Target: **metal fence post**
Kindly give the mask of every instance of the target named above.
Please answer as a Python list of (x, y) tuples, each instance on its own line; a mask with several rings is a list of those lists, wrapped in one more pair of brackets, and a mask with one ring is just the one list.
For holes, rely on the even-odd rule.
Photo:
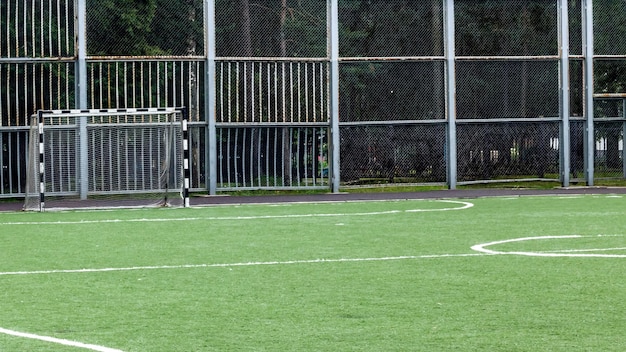
[(338, 0), (330, 0), (329, 7), (329, 15), (328, 17), (330, 41), (329, 45), (330, 67), (330, 109), (331, 141), (332, 149), (330, 157), (332, 164), (330, 176), (331, 182), (332, 192), (336, 193), (339, 192), (340, 176), (340, 141), (339, 118), (339, 45)]
[[(87, 92), (87, 74), (86, 59), (87, 55), (86, 26), (86, 0), (77, 0), (77, 7), (76, 32), (77, 44), (76, 53), (77, 57), (76, 68), (76, 86), (75, 90), (76, 98), (76, 109), (88, 109)], [(88, 190), (88, 160), (87, 145), (88, 141), (87, 132), (87, 124), (86, 117), (79, 118), (79, 129), (78, 133), (79, 143), (79, 162), (78, 169), (80, 199), (86, 199)]]
[(570, 161), (571, 157), (570, 152), (570, 123), (569, 119), (570, 111), (570, 92), (569, 69), (569, 35), (568, 12), (568, 0), (559, 0), (558, 12), (559, 36), (559, 107), (560, 119), (561, 123), (559, 143), (560, 155), (560, 179), (563, 187), (568, 187), (570, 184)]
[(456, 189), (457, 177), (457, 152), (456, 119), (456, 83), (455, 60), (455, 36), (454, 32), (455, 28), (454, 5), (454, 0), (444, 0), (445, 24), (444, 30), (445, 38), (444, 48), (445, 48), (446, 96), (446, 107), (447, 129), (445, 154), (446, 152), (447, 181), (449, 189)]
[(210, 195), (215, 195), (217, 186), (217, 153), (216, 126), (215, 121), (216, 113), (215, 108), (216, 101), (215, 70), (216, 49), (215, 42), (215, 0), (204, 1), (205, 35), (205, 46), (206, 50), (205, 71), (205, 93), (204, 97), (205, 101), (205, 120), (207, 128), (205, 135), (205, 183)]
[(583, 17), (584, 73), (584, 115), (586, 119), (585, 138), (584, 145), (585, 178), (587, 186), (593, 186), (594, 182), (594, 157), (595, 143), (594, 120), (594, 99), (593, 54), (594, 50), (593, 43), (594, 39), (593, 30), (593, 0), (584, 0)]

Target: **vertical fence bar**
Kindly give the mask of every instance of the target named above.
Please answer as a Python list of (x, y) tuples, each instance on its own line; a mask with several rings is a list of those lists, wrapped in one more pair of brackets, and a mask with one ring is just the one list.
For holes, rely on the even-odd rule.
[(264, 157), (265, 163), (265, 186), (269, 188), (269, 181), (271, 177), (270, 172), (270, 163), (269, 165), (270, 158), (270, 154), (271, 128), (266, 128), (265, 131), (265, 159)]
[[(278, 78), (277, 74), (278, 70), (278, 64), (276, 61), (273, 65), (268, 63), (268, 101), (272, 101), (272, 92), (273, 94), (274, 110), (273, 115), (274, 113), (274, 122), (279, 122), (278, 99)], [(274, 70), (272, 75), (270, 76), (272, 66)], [(273, 85), (273, 93), (271, 88)], [(283, 122), (284, 120), (284, 114), (283, 116)]]
[(246, 157), (247, 153), (250, 157), (253, 151), (246, 146), (248, 130), (247, 128), (242, 128), (242, 135), (241, 140), (242, 138), (241, 157), (241, 184), (245, 187), (248, 181), (248, 176), (246, 170), (246, 165), (247, 161)]
[[(256, 163), (257, 171), (257, 184), (260, 188), (262, 184), (262, 178), (261, 180), (262, 174), (261, 164), (262, 162), (262, 142), (261, 144), (262, 138), (262, 133), (263, 129), (259, 128), (256, 135), (257, 137), (257, 151), (258, 149), (257, 158), (257, 165)], [(267, 154), (265, 154), (265, 158), (267, 158)]]
[(258, 122), (262, 122), (262, 93), (262, 83), (263, 79), (262, 64), (263, 63), (259, 62), (258, 83), (258, 113), (258, 120), (255, 121)]
[[(86, 43), (86, 0), (76, 0), (77, 21), (76, 24), (77, 51), (76, 74), (76, 108), (81, 109), (87, 109), (87, 71), (86, 60), (87, 52)], [(88, 171), (87, 167), (89, 162), (87, 152), (87, 124), (86, 117), (79, 118), (79, 127), (78, 136), (79, 142), (78, 149), (79, 157), (78, 174), (80, 186), (80, 199), (86, 199), (88, 190)]]
[(251, 66), (250, 70), (250, 72), (251, 70), (249, 86), (250, 84), (250, 119), (251, 123), (256, 121), (256, 111), (255, 107), (256, 99), (256, 95), (255, 91), (256, 85), (254, 84), (255, 80), (255, 63), (251, 61), (250, 66)]
[(235, 117), (235, 122), (241, 122), (240, 107), (240, 70), (241, 62), (240, 64), (239, 62), (235, 64)]
[(297, 67), (297, 99), (298, 103), (297, 106), (298, 112), (298, 116), (297, 121), (300, 122), (302, 121), (302, 111), (301, 86), (301, 62), (298, 62)]

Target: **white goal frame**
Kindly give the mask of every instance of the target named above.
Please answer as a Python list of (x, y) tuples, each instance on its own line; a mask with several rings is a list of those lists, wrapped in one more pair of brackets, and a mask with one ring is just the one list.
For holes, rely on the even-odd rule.
[[(29, 150), (28, 153), (31, 158), (35, 158), (38, 160), (27, 160), (28, 167), (31, 175), (27, 172), (27, 178), (34, 178), (38, 182), (27, 181), (27, 189), (24, 210), (35, 210), (44, 211), (46, 202), (46, 162), (45, 151), (46, 145), (45, 136), (46, 118), (80, 118), (84, 116), (95, 117), (102, 117), (156, 115), (180, 115), (180, 125), (180, 140), (173, 143), (180, 143), (182, 155), (176, 155), (182, 159), (182, 170), (181, 170), (182, 186), (180, 193), (182, 200), (181, 205), (189, 208), (190, 168), (189, 134), (188, 127), (188, 113), (186, 107), (166, 107), (164, 108), (135, 108), (113, 109), (81, 109), (59, 110), (40, 110), (30, 117), (36, 125), (38, 141), (29, 141), (30, 148), (38, 148), (38, 152)], [(87, 173), (88, 156), (86, 146), (80, 150), (80, 155), (76, 161), (80, 169), (78, 173), (81, 178), (79, 194), (81, 200), (86, 199), (88, 190)], [(81, 145), (87, 145), (87, 130), (83, 123), (78, 123), (77, 132)], [(38, 207), (28, 206), (29, 197), (38, 197)], [(143, 124), (150, 126), (150, 122)], [(35, 137), (32, 132), (30, 138)]]

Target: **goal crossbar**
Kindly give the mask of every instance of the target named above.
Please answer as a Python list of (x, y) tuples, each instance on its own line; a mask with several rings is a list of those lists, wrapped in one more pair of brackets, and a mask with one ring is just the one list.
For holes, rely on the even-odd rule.
[(131, 108), (109, 109), (80, 109), (58, 110), (39, 110), (35, 116), (44, 117), (50, 116), (61, 117), (71, 117), (83, 114), (91, 116), (120, 116), (152, 114), (157, 113), (162, 113), (166, 114), (171, 113), (182, 113), (186, 119), (186, 108), (176, 108), (166, 107), (164, 108)]

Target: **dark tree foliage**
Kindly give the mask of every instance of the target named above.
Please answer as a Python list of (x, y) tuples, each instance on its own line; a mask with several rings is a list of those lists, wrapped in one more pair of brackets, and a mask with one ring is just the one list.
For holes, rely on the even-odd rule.
[(217, 55), (223, 57), (239, 56), (244, 57), (326, 57), (327, 42), (326, 38), (327, 34), (326, 2), (318, 0), (216, 0), (216, 47)]
[(204, 55), (203, 47), (204, 39), (203, 33), (202, 0), (87, 0), (88, 51), (90, 55), (119, 56), (158, 55)]

